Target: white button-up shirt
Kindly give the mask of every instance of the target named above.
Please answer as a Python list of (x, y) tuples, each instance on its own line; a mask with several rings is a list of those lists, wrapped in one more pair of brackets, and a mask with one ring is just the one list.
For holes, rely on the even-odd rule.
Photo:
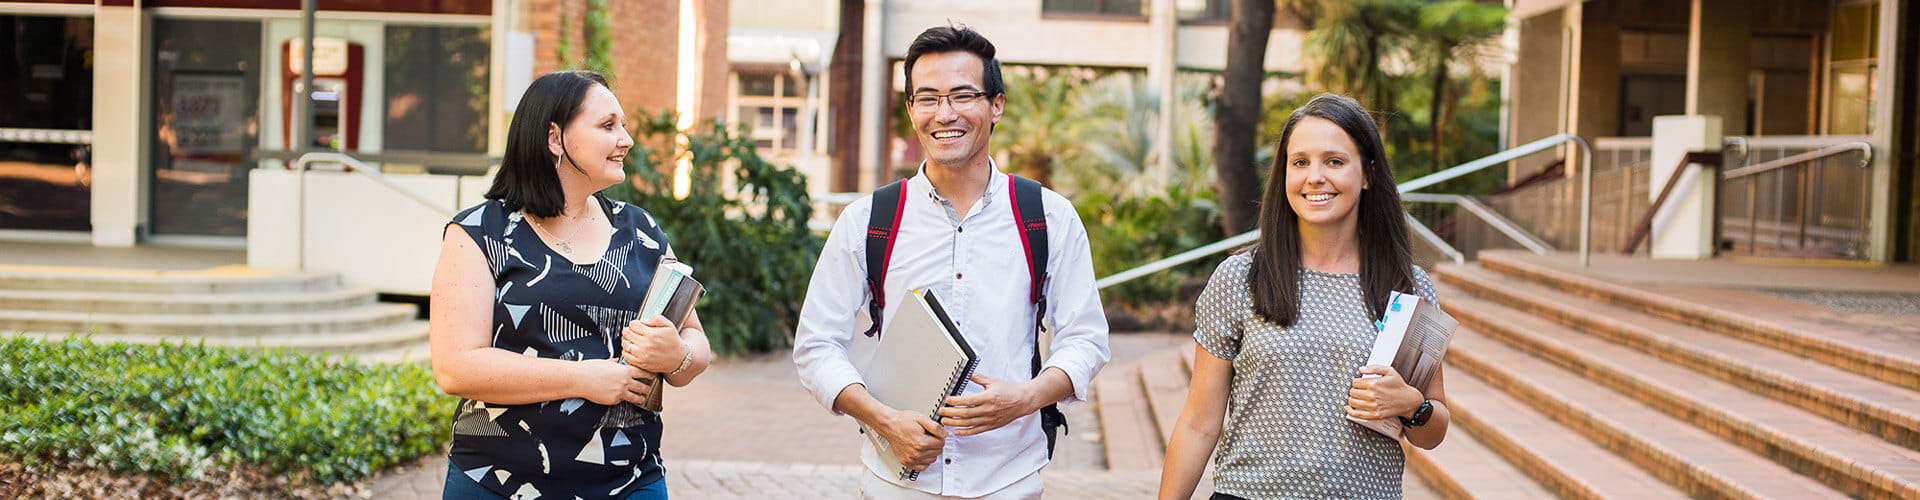
[[(935, 191), (923, 169), (906, 183), (907, 193), (883, 292), (892, 299), (911, 289), (931, 289), (980, 358), (976, 372), (1008, 383), (1032, 380), (1031, 361), (1036, 345), (1026, 257), (1013, 210), (1008, 175), (994, 169), (983, 197), (963, 216)], [(818, 260), (800, 316), (793, 355), (802, 383), (830, 412), (840, 391), (863, 380), (855, 367), (878, 341), (862, 334), (870, 323), (866, 279), (866, 231), (873, 202), (871, 194), (849, 205), (840, 215)], [(1056, 333), (1042, 369), (1058, 366), (1070, 379), (1073, 393), (1059, 402), (1069, 404), (1086, 399), (1090, 381), (1109, 359), (1106, 319), (1096, 290), (1086, 230), (1069, 201), (1050, 190), (1043, 190), (1048, 244), (1047, 315)], [(992, 431), (972, 436), (948, 435), (940, 456), (913, 481), (902, 481), (882, 465), (872, 446), (863, 446), (862, 459), (871, 472), (895, 484), (939, 495), (974, 497), (992, 493), (1034, 473), (1048, 462), (1046, 441), (1037, 412)], [(901, 301), (890, 299), (882, 317), (891, 317)], [(964, 394), (981, 392), (979, 384), (968, 383)]]

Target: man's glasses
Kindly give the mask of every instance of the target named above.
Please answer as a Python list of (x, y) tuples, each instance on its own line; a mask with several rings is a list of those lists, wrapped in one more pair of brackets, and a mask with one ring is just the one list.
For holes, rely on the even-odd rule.
[(930, 112), (936, 110), (944, 98), (955, 109), (971, 108), (985, 102), (988, 94), (984, 92), (956, 92), (948, 94), (916, 94), (909, 97), (908, 101), (914, 112)]

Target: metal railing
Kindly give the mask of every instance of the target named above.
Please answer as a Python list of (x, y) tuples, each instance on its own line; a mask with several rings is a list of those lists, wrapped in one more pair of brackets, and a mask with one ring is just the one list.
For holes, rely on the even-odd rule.
[[(1871, 198), (1867, 191), (1871, 187), (1863, 175), (1859, 178), (1859, 196), (1838, 201), (1842, 206), (1851, 205), (1851, 218), (1838, 225), (1827, 223), (1828, 177), (1825, 167), (1829, 159), (1857, 152), (1859, 161), (1844, 163), (1864, 172), (1870, 165), (1873, 152), (1869, 142), (1857, 140), (1835, 143), (1836, 136), (1776, 140), (1760, 137), (1751, 138), (1733, 137), (1725, 141), (1725, 149), (1739, 156), (1738, 164), (1751, 163), (1754, 149), (1772, 148), (1784, 155), (1788, 148), (1805, 148), (1813, 150), (1724, 170), (1720, 182), (1744, 198), (1717, 205), (1716, 219), (1744, 226), (1745, 250), (1751, 254), (1759, 250), (1761, 232), (1775, 233), (1774, 246), (1804, 254), (1816, 240), (1839, 240), (1848, 249), (1822, 251), (1858, 258), (1867, 225), (1867, 200)], [(1774, 188), (1771, 198), (1772, 220), (1762, 222), (1761, 186), (1764, 174), (1771, 174)], [(1730, 218), (1727, 205), (1744, 202), (1744, 220)], [(1795, 167), (1802, 167), (1795, 176), (1787, 170)], [(1843, 185), (1837, 196), (1850, 194)], [(1733, 183), (1745, 183), (1742, 189)], [(1858, 139), (1844, 136), (1836, 139)]]
[[(1590, 264), (1590, 222), (1592, 207), (1592, 168), (1593, 148), (1583, 138), (1570, 134), (1561, 134), (1542, 139), (1418, 178), (1398, 185), (1398, 191), (1405, 196), (1411, 192), (1526, 156), (1572, 143), (1578, 147), (1582, 154), (1581, 164), (1583, 180), (1580, 221), (1580, 262), (1583, 268)], [(1255, 229), (1226, 239), (1114, 274), (1096, 281), (1096, 288), (1105, 288), (1257, 241), (1261, 230)], [(1442, 241), (1423, 225), (1409, 218), (1415, 236), (1435, 243), (1450, 258), (1464, 262), (1464, 256)], [(1509, 229), (1525, 234), (1509, 222)]]
[(347, 167), (345, 171), (363, 176), (412, 200), (424, 207), (450, 219), (456, 214), (453, 208), (444, 206), (431, 200), (415, 191), (399, 184), (373, 167), (350, 155), (338, 152), (309, 152), (300, 155), (289, 164), (288, 168), (296, 171), (295, 190), (297, 213), (295, 224), (296, 242), (296, 261), (300, 270), (306, 270), (307, 265), (305, 253), (307, 232), (306, 215), (306, 174), (315, 163), (335, 163)]

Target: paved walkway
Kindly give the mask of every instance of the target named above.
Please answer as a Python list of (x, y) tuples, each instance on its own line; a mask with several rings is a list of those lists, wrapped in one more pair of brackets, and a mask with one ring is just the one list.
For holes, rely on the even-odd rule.
[[(784, 352), (739, 359), (721, 360), (689, 387), (669, 389), (665, 399), (663, 455), (667, 458), (669, 490), (673, 498), (700, 499), (855, 498), (863, 469), (857, 464), (860, 440), (853, 419), (831, 415), (800, 387), (793, 365)], [(1098, 421), (1089, 403), (1064, 408), (1072, 431), (1062, 438), (1053, 463), (1043, 471), (1048, 497), (1082, 499), (1123, 498), (1151, 498), (1157, 486), (1158, 474), (1107, 471), (1099, 438)], [(446, 468), (444, 457), (434, 457), (414, 466), (391, 470), (373, 479), (369, 488), (374, 499), (438, 499)], [(1111, 337), (1114, 364), (1129, 362), (1145, 354), (1190, 343), (1188, 335), (1163, 334), (1116, 334)]]

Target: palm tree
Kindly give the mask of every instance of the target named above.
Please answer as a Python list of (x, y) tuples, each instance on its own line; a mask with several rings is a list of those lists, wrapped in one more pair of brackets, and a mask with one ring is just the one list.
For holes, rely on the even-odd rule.
[(1084, 148), (1079, 131), (1084, 125), (1072, 103), (1078, 100), (1087, 78), (1071, 69), (1032, 67), (1006, 67), (1003, 73), (1006, 93), (1006, 109), (993, 135), (994, 150), (1007, 152), (1008, 168), (1017, 169), (1022, 175), (1048, 186), (1054, 186), (1055, 171), (1065, 170), (1069, 160), (1078, 156)]
[(1263, 65), (1276, 7), (1275, 0), (1234, 0), (1230, 14), (1227, 56), (1215, 116), (1213, 151), (1216, 177), (1216, 191), (1222, 212), (1223, 228), (1228, 235), (1236, 235), (1256, 227), (1259, 195), (1254, 160), (1261, 107), (1260, 85), (1265, 73)]
[[(1424, 66), (1431, 86), (1431, 96), (1428, 112), (1432, 151), (1432, 168), (1436, 171), (1446, 166), (1443, 156), (1444, 133), (1460, 96), (1449, 79), (1451, 60), (1472, 61), (1479, 58), (1489, 43), (1500, 35), (1505, 27), (1506, 8), (1467, 0), (1449, 0), (1425, 5), (1420, 8), (1415, 28), (1409, 35), (1409, 49), (1418, 64)], [(1470, 62), (1467, 67), (1471, 72), (1474, 67)]]

